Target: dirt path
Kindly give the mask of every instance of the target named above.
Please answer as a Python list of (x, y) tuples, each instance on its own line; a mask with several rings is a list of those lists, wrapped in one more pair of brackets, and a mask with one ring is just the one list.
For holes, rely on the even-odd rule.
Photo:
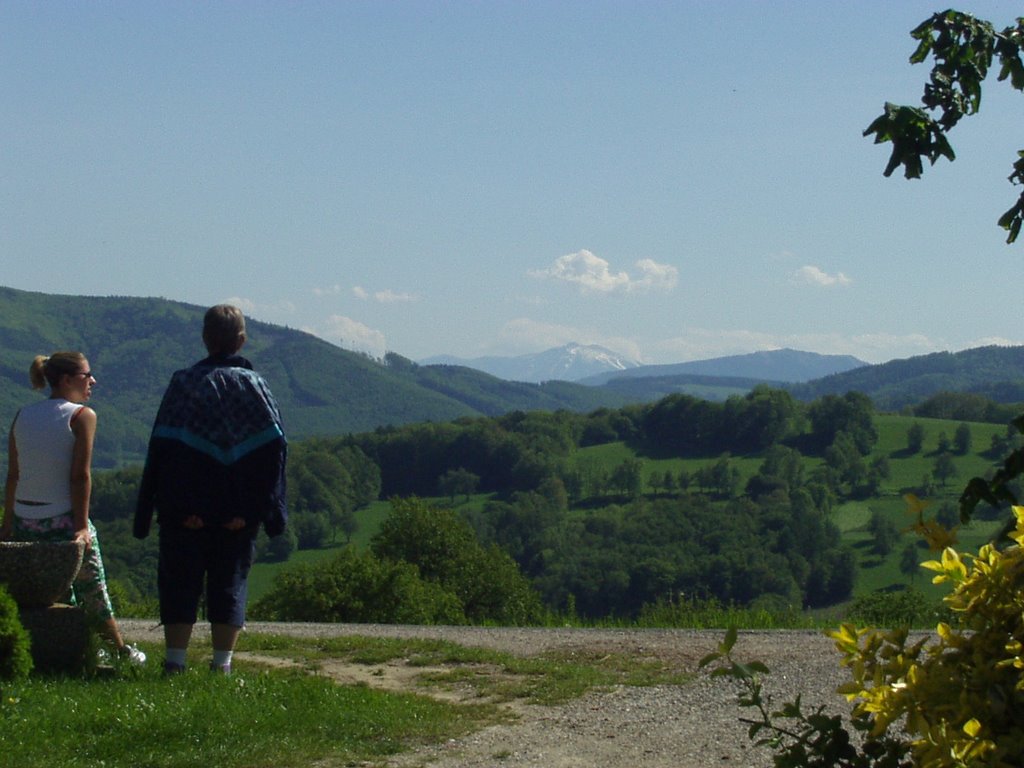
[[(510, 723), (492, 726), (446, 743), (430, 745), (370, 765), (392, 768), (516, 768), (524, 765), (551, 768), (693, 768), (718, 767), (770, 768), (771, 752), (749, 744), (732, 682), (697, 669), (699, 660), (714, 649), (724, 634), (719, 631), (537, 629), (371, 625), (252, 624), (248, 631), (320, 636), (349, 635), (446, 639), (463, 645), (488, 647), (525, 656), (552, 651), (585, 653), (589, 657), (620, 653), (657, 660), (666, 669), (694, 674), (693, 681), (680, 685), (645, 687), (618, 686), (557, 706), (538, 706), (515, 702), (506, 705), (515, 716)], [(772, 671), (766, 686), (779, 705), (801, 692), (809, 708), (822, 703), (837, 712), (849, 711), (843, 699), (832, 692), (845, 679), (831, 642), (818, 632), (742, 632), (736, 647), (738, 658), (763, 660)], [(422, 685), (423, 675), (440, 670), (409, 666), (399, 661), (369, 666), (332, 660), (323, 663), (320, 671), (343, 683), (419, 693), (459, 702), (476, 693)], [(237, 657), (261, 664), (295, 663), (245, 651), (244, 634)], [(130, 624), (126, 630), (133, 639), (152, 639), (144, 625)]]

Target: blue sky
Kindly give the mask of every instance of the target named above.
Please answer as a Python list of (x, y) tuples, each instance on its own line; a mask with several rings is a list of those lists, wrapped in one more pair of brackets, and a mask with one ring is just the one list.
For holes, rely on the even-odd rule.
[[(669, 363), (783, 347), (856, 356), (870, 363), (990, 343), (1021, 344), (1021, 245), (1007, 246), (995, 220), (1017, 197), (1007, 179), (1019, 148), (1024, 95), (990, 83), (980, 115), (966, 121), (951, 135), (959, 159), (930, 168), (920, 182), (882, 176), (889, 151), (860, 135), (887, 102), (917, 103), (929, 69), (907, 63), (914, 46), (908, 31), (941, 6), (915, 0), (850, 2), (557, 2), (49, 3), (0, 1), (0, 285), (59, 294), (156, 296), (203, 305), (231, 299), (257, 319), (307, 330), (343, 347), (410, 357), (523, 354), (574, 341), (599, 344), (649, 363)], [(1021, 11), (1012, 2), (978, 2), (956, 6), (1006, 27)]]

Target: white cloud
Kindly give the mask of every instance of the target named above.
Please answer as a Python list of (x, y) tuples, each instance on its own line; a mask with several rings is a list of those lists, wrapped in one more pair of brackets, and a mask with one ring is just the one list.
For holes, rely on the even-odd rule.
[(650, 288), (668, 291), (676, 286), (678, 279), (678, 271), (675, 267), (665, 264), (660, 264), (650, 259), (641, 259), (636, 265), (643, 276), (634, 283), (634, 288)]
[(609, 262), (584, 249), (558, 258), (548, 269), (528, 271), (530, 276), (542, 279), (553, 279), (578, 285), (582, 292), (608, 294), (618, 291), (628, 292), (654, 289), (670, 290), (677, 284), (678, 270), (670, 265), (660, 264), (650, 259), (642, 259), (636, 264), (641, 276), (635, 280), (625, 271), (612, 271)]
[(397, 292), (390, 289), (385, 289), (371, 293), (361, 286), (353, 286), (352, 293), (357, 299), (365, 301), (371, 299), (382, 304), (409, 302), (416, 301), (418, 297), (413, 294), (401, 292)]
[(1002, 337), (990, 336), (977, 339), (967, 344), (963, 349), (967, 349), (988, 346), (1017, 346), (1024, 345), (1024, 341), (1015, 341)]
[(284, 299), (274, 302), (258, 302), (248, 298), (236, 296), (222, 299), (220, 303), (229, 304), (240, 308), (245, 316), (263, 319), (273, 322), (272, 318), (282, 315), (287, 315), (295, 313), (296, 307), (294, 303)]
[(228, 304), (239, 308), (246, 316), (253, 314), (257, 307), (257, 304), (253, 300), (236, 296), (223, 299), (220, 303)]
[(374, 299), (380, 303), (399, 303), (416, 301), (417, 297), (412, 294), (401, 292), (396, 292), (388, 289), (374, 293)]
[(371, 328), (360, 322), (341, 315), (330, 315), (323, 324), (315, 327), (308, 327), (303, 329), (331, 343), (348, 349), (367, 352), (376, 357), (382, 357), (387, 350), (386, 337), (382, 332)]
[(328, 296), (341, 294), (342, 286), (338, 284), (335, 284), (330, 286), (322, 287), (317, 286), (312, 289), (312, 293), (316, 296)]
[(816, 266), (811, 265), (807, 265), (798, 269), (793, 273), (792, 278), (793, 282), (815, 285), (824, 287), (843, 286), (851, 284), (851, 279), (841, 272), (831, 275), (825, 272)]

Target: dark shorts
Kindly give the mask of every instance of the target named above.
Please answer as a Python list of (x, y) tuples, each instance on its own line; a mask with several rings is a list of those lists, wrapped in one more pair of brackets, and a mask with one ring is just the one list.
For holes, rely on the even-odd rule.
[(159, 532), (158, 584), (160, 601), (160, 617), (163, 624), (194, 624), (198, 617), (198, 604), (205, 587), (207, 618), (210, 622), (240, 627), (244, 625), (247, 596), (247, 578), (254, 558), (257, 529), (245, 529), (237, 532), (211, 528), (197, 531), (162, 525)]

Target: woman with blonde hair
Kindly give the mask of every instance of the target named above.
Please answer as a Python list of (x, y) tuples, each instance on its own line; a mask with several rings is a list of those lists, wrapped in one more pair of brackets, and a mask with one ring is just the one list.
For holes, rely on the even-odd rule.
[(49, 356), (37, 355), (28, 371), (33, 389), (41, 390), (49, 386), (50, 394), (47, 399), (24, 407), (16, 414), (9, 435), (9, 450), (3, 523), (0, 527), (0, 540), (43, 541), (81, 541), (85, 544), (82, 565), (72, 587), (74, 601), (102, 622), (102, 632), (120, 655), (137, 665), (145, 662), (145, 654), (124, 642), (113, 614), (96, 530), (89, 518), (91, 486), (91, 461), (97, 420), (96, 413), (85, 405), (96, 382), (85, 356), (79, 352), (57, 352)]

